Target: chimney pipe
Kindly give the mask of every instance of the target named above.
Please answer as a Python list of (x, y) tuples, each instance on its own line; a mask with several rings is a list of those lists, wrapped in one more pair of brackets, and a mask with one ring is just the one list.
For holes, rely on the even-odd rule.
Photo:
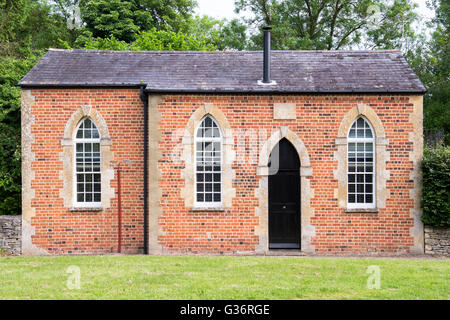
[(263, 83), (269, 83), (271, 82), (270, 75), (270, 43), (271, 45), (270, 33), (271, 27), (269, 26), (265, 26), (264, 28), (263, 26), (264, 34), (264, 60), (263, 79)]
[(271, 80), (270, 70), (271, 68), (271, 56), (270, 52), (271, 48), (270, 49), (271, 43), (271, 37), (270, 30), (273, 29), (269, 26), (265, 26), (264, 28), (263, 26), (264, 36), (264, 45), (263, 62), (264, 66), (263, 67), (263, 80), (259, 83), (262, 84), (276, 84), (276, 82)]

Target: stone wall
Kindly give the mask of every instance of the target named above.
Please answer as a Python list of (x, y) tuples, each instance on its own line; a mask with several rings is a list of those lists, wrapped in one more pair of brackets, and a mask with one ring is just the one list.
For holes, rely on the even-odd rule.
[(425, 226), (425, 252), (426, 254), (450, 256), (450, 228), (442, 228), (427, 226)]
[(0, 216), (0, 248), (6, 251), (11, 254), (18, 255), (21, 253), (21, 220), (22, 222), (21, 216)]

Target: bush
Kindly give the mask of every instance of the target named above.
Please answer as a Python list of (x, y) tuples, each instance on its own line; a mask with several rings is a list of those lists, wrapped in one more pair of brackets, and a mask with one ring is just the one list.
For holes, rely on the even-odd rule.
[(422, 206), (423, 210), (422, 221), (427, 225), (438, 227), (450, 227), (450, 147), (439, 146), (435, 148), (425, 148), (423, 162), (422, 161), (423, 181)]

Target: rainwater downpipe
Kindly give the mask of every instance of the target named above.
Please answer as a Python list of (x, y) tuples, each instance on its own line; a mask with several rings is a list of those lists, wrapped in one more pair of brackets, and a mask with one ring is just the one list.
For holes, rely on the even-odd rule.
[(148, 254), (148, 130), (149, 132), (148, 123), (148, 95), (145, 91), (146, 85), (141, 83), (140, 90), (140, 98), (143, 103), (144, 128), (143, 137), (144, 141), (143, 142), (143, 160), (144, 162), (143, 167), (144, 191), (143, 189), (144, 197), (144, 221), (143, 225), (144, 233), (144, 254)]

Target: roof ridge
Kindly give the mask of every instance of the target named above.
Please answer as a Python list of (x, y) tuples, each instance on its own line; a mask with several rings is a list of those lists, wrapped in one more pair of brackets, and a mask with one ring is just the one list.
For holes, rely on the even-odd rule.
[[(224, 53), (229, 54), (233, 53), (237, 54), (254, 53), (260, 53), (264, 51), (260, 50), (224, 50), (206, 51), (186, 50), (182, 51), (172, 50), (110, 50), (88, 49), (79, 48), (69, 49), (53, 48), (49, 48), (48, 51), (61, 52), (89, 52), (96, 53), (94, 52), (103, 53), (144, 53), (148, 54), (152, 53), (159, 54), (163, 53), (170, 54), (196, 54), (222, 54)], [(400, 49), (379, 49), (375, 50), (271, 50), (271, 52), (276, 53), (389, 53), (391, 52), (400, 53)]]

